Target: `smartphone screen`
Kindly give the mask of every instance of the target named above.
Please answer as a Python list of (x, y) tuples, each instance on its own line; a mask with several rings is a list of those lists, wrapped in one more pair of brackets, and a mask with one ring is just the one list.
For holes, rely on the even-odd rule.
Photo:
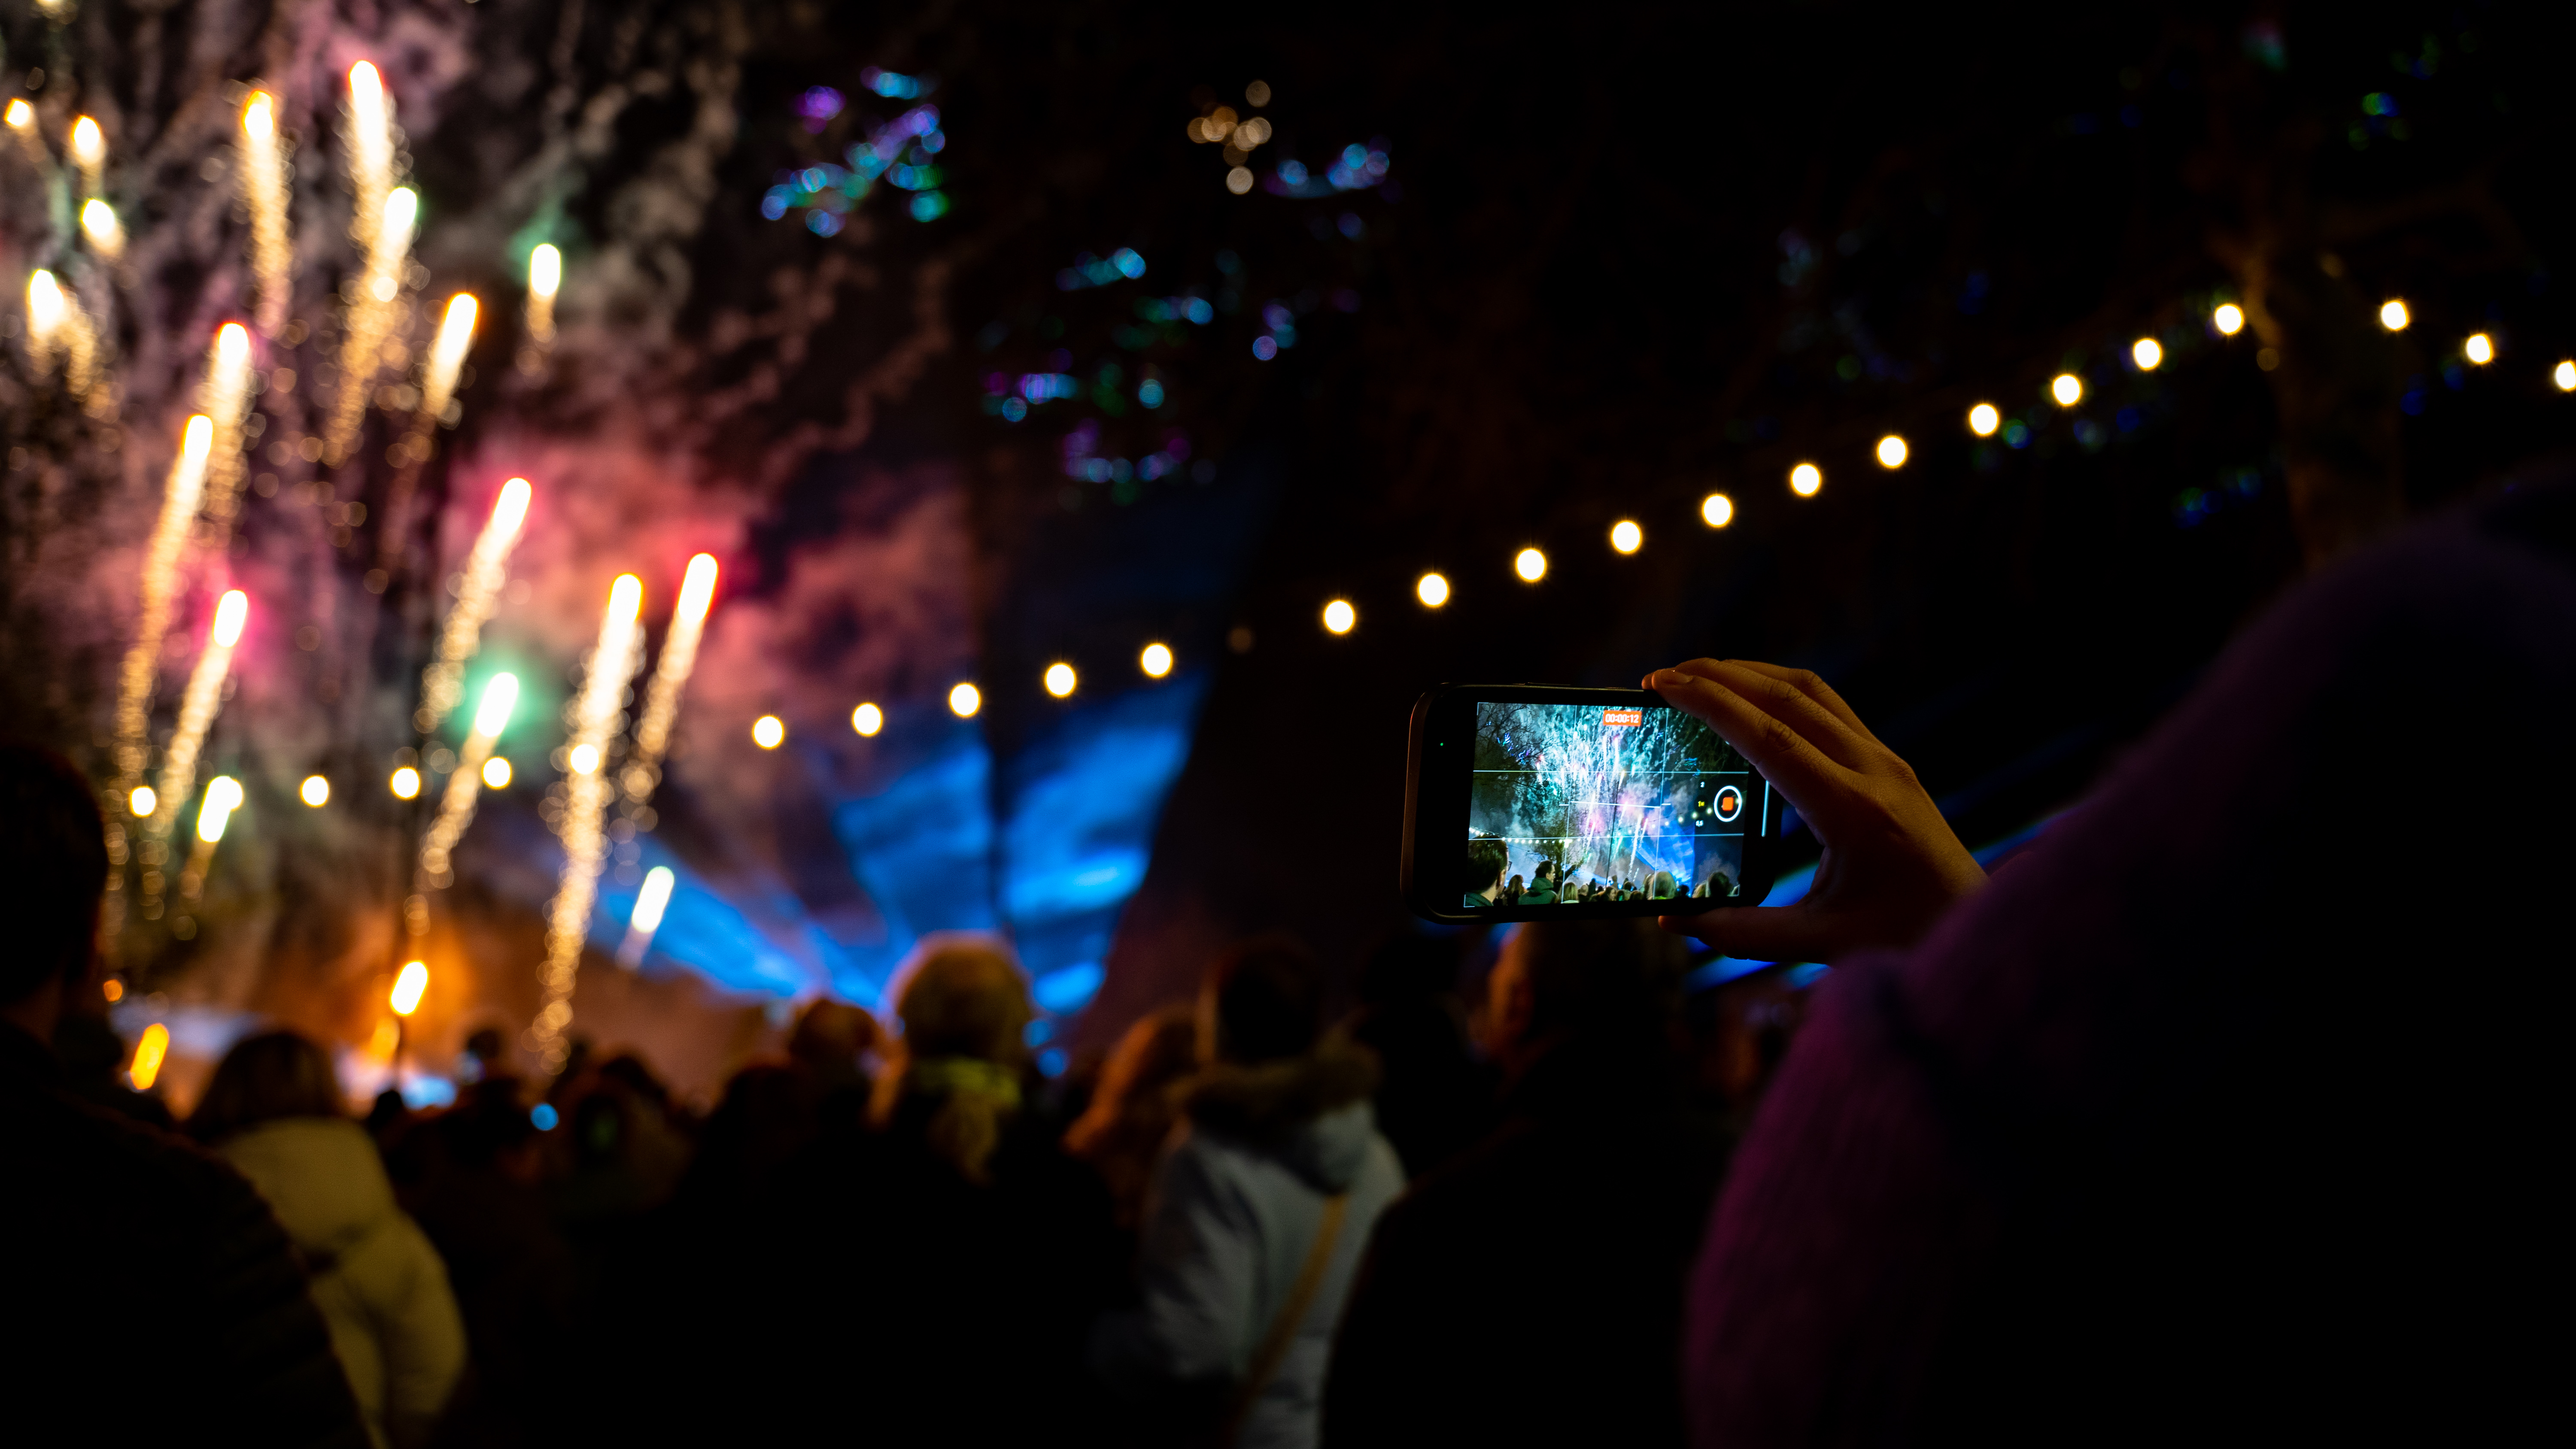
[(1473, 702), (1472, 763), (1463, 827), (1466, 887), (1457, 910), (1469, 913), (1512, 907), (1624, 907), (1633, 914), (1640, 903), (1687, 900), (1672, 913), (1761, 899), (1769, 882), (1746, 892), (1748, 843), (1768, 835), (1775, 809), (1768, 784), (1739, 753), (1698, 718), (1658, 703), (1541, 702), (1485, 698)]

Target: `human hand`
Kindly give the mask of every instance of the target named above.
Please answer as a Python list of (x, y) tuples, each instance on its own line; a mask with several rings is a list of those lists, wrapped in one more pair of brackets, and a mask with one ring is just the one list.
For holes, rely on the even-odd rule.
[(1758, 960), (1828, 961), (1857, 948), (1914, 945), (1952, 903), (1981, 887), (1987, 876), (1949, 827), (1907, 763), (1876, 739), (1844, 702), (1812, 672), (1752, 662), (1699, 659), (1649, 674), (1641, 685), (1711, 725), (1788, 797), (1824, 848), (1812, 885), (1802, 900), (1787, 906), (1718, 909), (1699, 916), (1662, 916), (1664, 929), (1696, 937), (1732, 956)]

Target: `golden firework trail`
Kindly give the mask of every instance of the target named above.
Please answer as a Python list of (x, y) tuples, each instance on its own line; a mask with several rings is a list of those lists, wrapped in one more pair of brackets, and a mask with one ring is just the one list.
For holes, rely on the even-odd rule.
[(594, 902), (604, 843), (603, 816), (611, 798), (608, 747), (621, 729), (620, 700), (637, 663), (642, 587), (638, 577), (627, 573), (616, 580), (575, 709), (573, 738), (567, 752), (567, 788), (558, 830), (567, 855), (557, 894), (549, 904), (545, 962), (540, 980), (545, 1002), (529, 1028), (530, 1043), (550, 1067), (559, 1066), (568, 1052), (562, 1033), (572, 1020), (570, 998)]
[(289, 226), (291, 199), (287, 181), (285, 143), (278, 130), (275, 99), (266, 92), (253, 92), (242, 111), (239, 176), (243, 197), (251, 219), (251, 258), (257, 298), (256, 320), (262, 335), (274, 338), (285, 326), (292, 299), (292, 253)]
[(201, 392), (201, 409), (212, 420), (214, 429), (206, 479), (204, 511), (214, 526), (209, 546), (219, 552), (229, 540), (245, 470), (246, 421), (252, 395), (251, 347), (247, 331), (240, 323), (227, 322), (219, 328), (210, 352), (206, 376)]
[(681, 694), (693, 669), (717, 578), (718, 564), (711, 554), (694, 555), (687, 567), (671, 627), (648, 686), (635, 737), (635, 752), (620, 777), (630, 805), (642, 806), (658, 783), (660, 762), (666, 753)]
[(471, 294), (459, 293), (450, 300), (423, 371), (420, 403), (405, 436), (395, 449), (396, 476), (389, 488), (379, 531), (379, 567), (389, 575), (398, 567), (409, 546), (411, 504), (420, 471), (434, 451), (431, 441), (449, 409), (474, 328), (479, 306)]
[(394, 186), (394, 106), (374, 65), (361, 60), (350, 69), (346, 129), (351, 178), (356, 197), (351, 235), (367, 260), (348, 311), (340, 365), (339, 388), (325, 437), (324, 461), (334, 468), (346, 459), (358, 436), (394, 317), (417, 218), (417, 196), (408, 189)]
[[(472, 819), (477, 797), (484, 784), (483, 771), (492, 754), (498, 735), (507, 727), (519, 693), (519, 680), (511, 673), (498, 673), (491, 678), (475, 714), (472, 729), (444, 791), (438, 813), (424, 837), (418, 860), (415, 894), (448, 887), (453, 882), (452, 851)], [(426, 913), (412, 915), (413, 935), (425, 934)]]
[(123, 662), (116, 718), (115, 757), (118, 793), (121, 798), (139, 783), (145, 764), (150, 699), (178, 585), (179, 560), (198, 509), (214, 432), (211, 419), (199, 414), (189, 419), (165, 491), (163, 506), (143, 559), (141, 605), (136, 637)]
[(207, 645), (193, 672), (184, 695), (176, 730), (165, 752), (147, 832), (156, 840), (167, 836), (179, 811), (193, 795), (195, 770), (203, 741), (222, 703), (222, 690), (232, 657), (247, 621), (248, 603), (245, 592), (235, 589), (221, 596)]
[(423, 735), (437, 728), (461, 700), (464, 666), (479, 649), (480, 632), (494, 610), (506, 579), (508, 556), (519, 535), (533, 494), (527, 479), (514, 477), (503, 485), (489, 519), (468, 557), (457, 599), (445, 622), (435, 658), (423, 673), (422, 702), (415, 712), (414, 725)]
[(63, 288), (53, 272), (41, 268), (31, 273), (28, 288), (28, 349), (38, 372), (49, 372), (57, 351), (63, 356), (66, 389), (86, 405), (94, 403), (91, 396), (96, 370), (96, 333), (76, 295)]

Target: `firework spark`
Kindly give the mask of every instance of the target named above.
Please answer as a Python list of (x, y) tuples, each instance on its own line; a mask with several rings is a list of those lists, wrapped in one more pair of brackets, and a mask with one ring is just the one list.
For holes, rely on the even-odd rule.
[(435, 431), (446, 419), (477, 318), (478, 304), (470, 294), (460, 293), (451, 299), (423, 371), (420, 402), (406, 435), (396, 448), (397, 474), (389, 488), (379, 528), (379, 567), (389, 575), (401, 562), (409, 544), (411, 502), (422, 465), (432, 456)]
[[(487, 684), (468, 737), (442, 797), (440, 808), (420, 848), (415, 893), (444, 888), (453, 883), (452, 850), (472, 819), (477, 797), (483, 785), (483, 771), (498, 737), (508, 723), (519, 693), (519, 680), (511, 673), (498, 673)], [(414, 934), (425, 934), (426, 914), (413, 916)]]
[(237, 322), (221, 325), (210, 351), (206, 375), (201, 392), (201, 409), (213, 422), (214, 434), (208, 463), (204, 510), (215, 526), (212, 545), (219, 551), (228, 539), (245, 470), (245, 425), (252, 395), (251, 349), (247, 330)]
[(33, 108), (24, 99), (13, 99), (7, 103), (5, 117), (7, 126), (18, 138), (29, 159), (40, 171), (50, 173), (52, 160), (36, 130), (36, 116)]
[(113, 209), (104, 200), (93, 198), (83, 205), (80, 215), (81, 227), (95, 253), (106, 260), (114, 261), (122, 257), (126, 238), (124, 229)]
[(463, 668), (479, 648), (480, 631), (493, 611), (506, 578), (507, 563), (530, 504), (532, 490), (526, 478), (512, 478), (503, 485), (491, 515), (469, 555), (457, 599), (448, 616), (435, 659), (423, 673), (422, 702), (415, 713), (414, 724), (423, 735), (435, 729), (462, 699)]
[(546, 356), (555, 336), (555, 305), (562, 278), (562, 258), (559, 249), (550, 243), (540, 243), (532, 249), (529, 261), (525, 321), (528, 344), (520, 353), (519, 361), (522, 371), (534, 375), (543, 371)]
[(247, 619), (248, 603), (245, 592), (237, 589), (222, 595), (209, 637), (184, 694), (177, 727), (165, 752), (156, 794), (156, 808), (146, 826), (153, 839), (166, 838), (180, 809), (193, 794), (195, 769), (203, 741), (221, 704), (222, 688)]
[(367, 264), (349, 307), (341, 359), (341, 378), (325, 446), (325, 461), (334, 466), (345, 460), (356, 441), (394, 319), (417, 214), (417, 196), (408, 188), (395, 188), (383, 202), (381, 223), (367, 249)]
[(96, 121), (86, 114), (76, 118), (69, 134), (68, 150), (82, 178), (82, 197), (93, 198), (99, 195), (101, 174), (106, 154), (103, 132)]
[(220, 776), (209, 782), (201, 808), (187, 863), (180, 874), (179, 893), (184, 902), (199, 899), (217, 845), (222, 839), (232, 814), (244, 803), (244, 792), (237, 779), (229, 776)]
[(694, 555), (686, 571), (671, 626), (649, 684), (635, 737), (635, 753), (621, 778), (630, 805), (643, 806), (658, 782), (660, 761), (666, 753), (681, 694), (694, 665), (718, 574), (717, 561), (709, 554)]
[(291, 303), (292, 265), (285, 144), (277, 132), (275, 100), (265, 92), (254, 92), (243, 107), (239, 177), (244, 199), (251, 218), (252, 269), (257, 291), (257, 322), (263, 335), (274, 337), (284, 328)]
[(28, 345), (31, 358), (39, 372), (49, 371), (58, 350), (64, 358), (66, 390), (87, 403), (95, 380), (96, 336), (91, 321), (75, 295), (65, 290), (50, 270), (38, 269), (30, 275), (28, 290)]
[(363, 252), (374, 245), (394, 182), (394, 108), (375, 65), (362, 60), (353, 65), (348, 74), (349, 102), (344, 123), (356, 204), (353, 212), (351, 238)]
[(530, 1027), (531, 1043), (551, 1068), (559, 1065), (568, 1052), (562, 1033), (573, 1017), (570, 999), (594, 901), (603, 854), (603, 816), (610, 799), (608, 746), (623, 727), (619, 701), (636, 664), (642, 591), (640, 580), (629, 573), (616, 580), (576, 706), (573, 735), (567, 754), (568, 780), (558, 831), (567, 853), (558, 891), (548, 908), (547, 953), (541, 982), (545, 1003)]
[(211, 419), (199, 414), (186, 424), (179, 456), (170, 473), (162, 510), (143, 559), (141, 608), (135, 640), (124, 660), (116, 718), (117, 794), (126, 796), (139, 781), (145, 764), (149, 703), (172, 604), (176, 596), (179, 559), (198, 508), (214, 431)]

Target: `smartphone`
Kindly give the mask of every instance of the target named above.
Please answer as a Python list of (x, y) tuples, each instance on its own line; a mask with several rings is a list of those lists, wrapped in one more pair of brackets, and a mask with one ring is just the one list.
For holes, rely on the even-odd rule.
[(1752, 765), (1708, 725), (1649, 691), (1527, 685), (1441, 686), (1421, 696), (1410, 722), (1401, 887), (1410, 910), (1444, 923), (1692, 914), (1719, 907), (1757, 905), (1769, 894), (1783, 804)]

